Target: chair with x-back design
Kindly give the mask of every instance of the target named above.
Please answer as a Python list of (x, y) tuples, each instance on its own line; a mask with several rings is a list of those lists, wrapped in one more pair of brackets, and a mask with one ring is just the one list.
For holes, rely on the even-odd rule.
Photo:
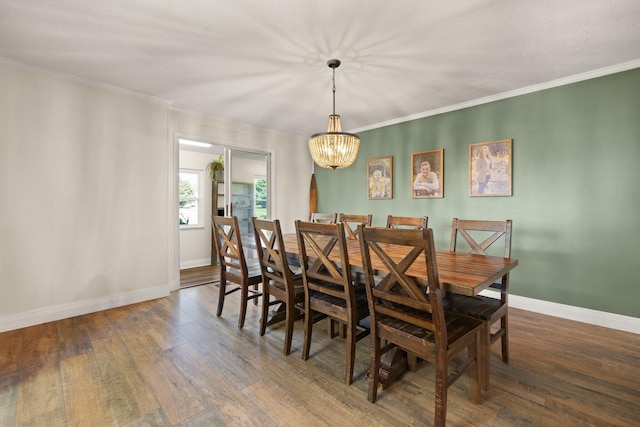
[[(366, 228), (361, 226), (359, 239), (364, 268), (371, 329), (371, 352), (368, 391), (368, 398), (371, 403), (376, 402), (380, 375), (381, 355), (393, 349), (399, 348), (418, 357), (435, 363), (435, 426), (445, 426), (448, 388), (469, 369), (471, 379), (471, 397), (473, 402), (480, 403), (482, 398), (481, 393), (478, 357), (478, 344), (482, 321), (447, 311), (443, 308), (443, 297), (438, 276), (432, 230), (425, 228), (421, 230), (405, 229)], [(426, 264), (427, 278), (426, 284), (409, 275), (408, 271), (415, 261), (422, 265)], [(449, 364), (457, 365), (451, 370)], [(377, 265), (372, 264), (374, 258)]]
[[(220, 273), (219, 296), (216, 316), (221, 316), (226, 295), (240, 290), (241, 296), (238, 328), (243, 328), (245, 320), (248, 300), (252, 299), (257, 306), (257, 298), (262, 295), (258, 286), (262, 281), (262, 276), (259, 265), (255, 263), (248, 264), (244, 254), (237, 217), (212, 216), (212, 224), (215, 232), (214, 236), (220, 264)], [(239, 286), (227, 291), (227, 282), (235, 283)]]
[(364, 215), (359, 215), (339, 213), (337, 221), (343, 223), (344, 228), (348, 239), (357, 239), (357, 226), (362, 223), (365, 226), (371, 226), (372, 220), (372, 214)]
[(332, 223), (330, 224), (336, 223), (337, 217), (337, 213), (324, 213), (312, 212), (310, 215), (309, 220), (310, 222), (327, 223)]
[[(508, 363), (509, 359), (508, 332), (508, 298), (509, 274), (505, 274), (498, 283), (494, 283), (490, 287), (500, 292), (500, 299), (481, 295), (473, 296), (466, 296), (448, 293), (445, 303), (449, 304), (448, 308), (459, 313), (482, 320), (484, 325), (480, 343), (480, 358), (485, 367), (483, 371), (486, 375), (482, 380), (483, 389), (487, 389), (489, 384), (490, 362), (490, 345), (500, 339), (501, 341), (502, 359), (504, 363)], [(450, 251), (464, 251), (462, 246), (466, 244), (466, 251), (487, 257), (490, 246), (502, 238), (505, 246), (496, 251), (496, 255), (510, 258), (511, 248), (512, 220), (500, 221), (464, 220), (454, 218), (452, 223), (450, 247)], [(492, 333), (492, 326), (500, 321), (499, 327)]]
[(396, 216), (388, 215), (386, 224), (386, 228), (399, 228), (420, 229), (427, 228), (428, 221), (428, 217), (425, 216), (421, 217), (408, 217)]
[(346, 243), (345, 231), (342, 223), (330, 224), (304, 222), (297, 220), (295, 224), (302, 269), (305, 299), (304, 341), (302, 359), (306, 361), (309, 357), (313, 323), (324, 316), (346, 326), (346, 361), (345, 382), (348, 386), (353, 380), (356, 342), (369, 333), (368, 327), (359, 324), (361, 320), (368, 316), (366, 293), (361, 287), (359, 291), (353, 284)]
[[(262, 313), (260, 327), (260, 336), (264, 335), (267, 327), (285, 320), (284, 354), (288, 355), (291, 350), (294, 322), (303, 318), (302, 306), (304, 299), (304, 291), (301, 274), (293, 272), (289, 266), (279, 220), (261, 220), (253, 217), (252, 220), (257, 251), (263, 279)], [(278, 304), (278, 310), (269, 318), (269, 308)]]

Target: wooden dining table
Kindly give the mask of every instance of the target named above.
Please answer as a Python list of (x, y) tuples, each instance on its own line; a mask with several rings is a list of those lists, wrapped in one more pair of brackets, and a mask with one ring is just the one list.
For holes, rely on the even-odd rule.
[[(518, 265), (518, 260), (514, 258), (506, 258), (448, 251), (436, 251), (436, 259), (439, 281), (444, 291), (471, 296), (477, 295), (495, 282), (499, 282), (502, 277)], [(355, 239), (346, 239), (350, 267), (356, 271), (363, 271), (363, 263), (359, 241)], [(409, 275), (425, 281), (427, 277), (426, 266), (423, 262), (424, 258), (419, 257), (406, 272)], [(299, 256), (297, 237), (295, 233), (288, 233), (283, 235), (284, 244), (287, 252), (293, 258)], [(398, 246), (394, 256), (394, 251), (390, 249), (390, 255), (398, 261), (404, 257), (408, 249)], [(372, 253), (371, 261), (373, 270), (385, 270), (384, 264)]]
[[(479, 294), (512, 270), (518, 265), (518, 259), (448, 251), (436, 251), (436, 262), (438, 275), (441, 288), (445, 291), (468, 296), (474, 296)], [(387, 352), (381, 361), (380, 374), (380, 386), (384, 389), (399, 375), (408, 368), (406, 352), (401, 351)], [(353, 272), (363, 272), (363, 261), (359, 241), (355, 239), (346, 239), (349, 262)], [(283, 234), (283, 242), (287, 253), (293, 264), (299, 261), (299, 249), (296, 233)], [(413, 276), (428, 286), (426, 266), (424, 262), (424, 257), (418, 257), (406, 272), (409, 276)], [(386, 246), (385, 251), (397, 262), (401, 261), (410, 249), (402, 246), (381, 244)], [(484, 354), (480, 356), (481, 375), (488, 375), (489, 357)], [(372, 269), (377, 270), (386, 270), (384, 265), (372, 252), (371, 257)], [(333, 259), (339, 260), (337, 253)]]

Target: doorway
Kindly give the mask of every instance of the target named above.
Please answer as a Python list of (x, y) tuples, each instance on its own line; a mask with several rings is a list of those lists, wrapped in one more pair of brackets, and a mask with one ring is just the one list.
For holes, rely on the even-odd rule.
[[(189, 224), (178, 224), (179, 227), (176, 252), (179, 258), (179, 268), (180, 288), (215, 282), (219, 281), (219, 270), (217, 266), (217, 256), (211, 230), (211, 214), (236, 215), (241, 226), (241, 238), (244, 243), (254, 239), (251, 224), (251, 216), (270, 218), (270, 162), (271, 158), (270, 153), (237, 149), (211, 143), (202, 140), (178, 138), (178, 177), (183, 169), (199, 172), (203, 179), (201, 190), (197, 192), (197, 203), (190, 199), (187, 207), (193, 211), (198, 206), (202, 211), (201, 216), (202, 220), (197, 225)], [(212, 184), (206, 169), (209, 163), (221, 157), (224, 159), (224, 181)], [(180, 222), (186, 222), (187, 214), (180, 216)], [(180, 194), (178, 194), (178, 208), (180, 212)], [(182, 204), (186, 205), (183, 199)]]

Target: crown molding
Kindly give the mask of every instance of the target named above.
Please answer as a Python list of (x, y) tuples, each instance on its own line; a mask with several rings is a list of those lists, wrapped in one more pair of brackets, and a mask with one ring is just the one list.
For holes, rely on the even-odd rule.
[(640, 68), (640, 59), (639, 59), (574, 75), (522, 88), (461, 103), (424, 112), (398, 118), (359, 128), (348, 130), (352, 133), (357, 133), (369, 130), (375, 129), (437, 115), (502, 100), (566, 85), (609, 75), (637, 68)]

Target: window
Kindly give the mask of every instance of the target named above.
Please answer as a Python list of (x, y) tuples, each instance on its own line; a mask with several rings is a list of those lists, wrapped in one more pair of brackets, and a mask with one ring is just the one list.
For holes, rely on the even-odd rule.
[(203, 228), (203, 207), (201, 201), (201, 197), (204, 193), (203, 186), (203, 171), (186, 169), (180, 169), (179, 174), (179, 183), (178, 187), (179, 197), (179, 220), (181, 228)]
[(261, 176), (254, 179), (255, 197), (255, 209), (254, 214), (257, 218), (262, 219), (267, 219), (267, 182), (265, 177)]

